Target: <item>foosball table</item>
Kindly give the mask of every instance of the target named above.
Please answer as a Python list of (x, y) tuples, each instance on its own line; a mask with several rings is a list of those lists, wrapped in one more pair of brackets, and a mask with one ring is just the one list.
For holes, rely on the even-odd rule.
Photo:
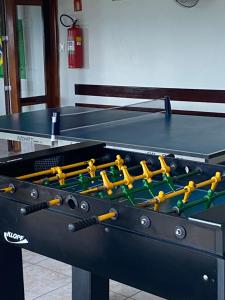
[(156, 156), (144, 153), (106, 148), (104, 143), (88, 142), (2, 159), (0, 163), (0, 231), (1, 299), (20, 300), (24, 299), (21, 249), (24, 248), (66, 263), (73, 266), (73, 300), (109, 300), (109, 278), (168, 299), (179, 300), (200, 300), (225, 299), (225, 262), (224, 258), (225, 240), (224, 234), (225, 214), (225, 166), (208, 164), (178, 159), (171, 156)]

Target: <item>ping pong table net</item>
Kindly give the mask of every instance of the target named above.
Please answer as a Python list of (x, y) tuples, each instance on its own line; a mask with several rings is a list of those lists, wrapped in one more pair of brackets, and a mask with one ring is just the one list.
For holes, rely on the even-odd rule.
[[(91, 108), (85, 111), (81, 112), (72, 115), (66, 115), (62, 117), (66, 118), (70, 117), (70, 127), (61, 129), (60, 135), (70, 137), (75, 141), (79, 142), (83, 141), (90, 140), (105, 142), (104, 138), (99, 138), (97, 132), (103, 130), (107, 132), (107, 128), (112, 129), (119, 132), (121, 127), (129, 129), (129, 124), (141, 124), (141, 122), (145, 122), (150, 119), (158, 118), (159, 116), (164, 118), (169, 116), (171, 111), (170, 103), (167, 98), (163, 99), (141, 101), (137, 102), (137, 101), (129, 103), (123, 106), (111, 106), (104, 109), (95, 109)], [(107, 136), (107, 139), (110, 139), (110, 136)], [(78, 119), (80, 120), (78, 123)]]

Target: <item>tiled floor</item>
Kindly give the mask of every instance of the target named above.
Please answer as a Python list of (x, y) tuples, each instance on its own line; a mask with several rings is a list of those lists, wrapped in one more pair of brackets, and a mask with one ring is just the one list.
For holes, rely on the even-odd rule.
[[(61, 262), (50, 259), (41, 255), (30, 252), (26, 250), (23, 250), (24, 271), (25, 293), (25, 300), (32, 300), (36, 299), (41, 300), (71, 300), (72, 298), (71, 294), (72, 288), (71, 282), (72, 280), (71, 274), (72, 276), (71, 266), (65, 264)], [(127, 299), (140, 300), (161, 300), (163, 299), (140, 291), (136, 289), (122, 284), (114, 281), (110, 281), (110, 300), (123, 300)], [(98, 300), (104, 300), (103, 298)]]
[[(71, 282), (72, 278), (71, 266), (65, 264), (48, 258), (44, 256), (30, 252), (26, 250), (23, 250), (23, 266), (24, 272), (25, 294), (25, 300), (32, 300), (36, 299), (41, 300), (71, 300), (72, 298), (71, 292), (72, 288)], [(163, 299), (140, 291), (136, 289), (114, 281), (110, 281), (110, 300), (123, 300), (127, 299), (140, 300), (163, 300)], [(7, 150), (7, 146), (6, 142), (0, 140), (0, 157), (4, 157), (8, 155), (14, 155), (11, 153), (9, 154)], [(23, 147), (23, 152), (26, 152), (32, 148), (29, 147)], [(103, 298), (98, 300), (104, 300)]]

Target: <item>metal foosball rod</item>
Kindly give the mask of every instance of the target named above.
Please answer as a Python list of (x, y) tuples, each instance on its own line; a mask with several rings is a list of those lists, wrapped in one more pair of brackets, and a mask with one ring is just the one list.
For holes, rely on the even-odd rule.
[(20, 213), (25, 216), (39, 211), (45, 209), (50, 208), (48, 207), (58, 206), (62, 205), (62, 201), (61, 197), (58, 197), (54, 199), (49, 201), (39, 203), (34, 205), (29, 205), (31, 206), (24, 207), (20, 209)]
[(154, 211), (158, 211), (160, 207), (160, 204), (164, 203), (165, 201), (181, 195), (184, 195), (182, 202), (186, 204), (192, 192), (198, 189), (206, 186), (211, 185), (211, 190), (214, 192), (218, 184), (222, 180), (220, 172), (216, 172), (215, 176), (214, 176), (210, 179), (196, 184), (192, 181), (190, 181), (188, 185), (183, 188), (171, 193), (166, 194), (162, 191), (159, 192), (158, 196), (154, 197), (154, 198), (144, 202), (138, 204), (137, 207), (141, 208), (145, 208), (150, 206), (154, 206)]
[(189, 202), (182, 205), (179, 204), (173, 208), (173, 212), (175, 212), (179, 215), (183, 213), (185, 211), (192, 208), (202, 204), (206, 204), (206, 209), (207, 209), (211, 206), (212, 202), (221, 197), (225, 195), (225, 191), (218, 192), (216, 193), (212, 193), (212, 192), (210, 189), (207, 194), (203, 197), (194, 201)]
[[(66, 181), (64, 185), (54, 185), (54, 188), (63, 189), (65, 189), (71, 187), (76, 187), (81, 186), (83, 190), (84, 189), (88, 187), (87, 185), (90, 183), (92, 183), (101, 179), (101, 175), (98, 175), (94, 177), (89, 177), (85, 176), (82, 174), (80, 174), (78, 178), (74, 179), (72, 182), (66, 183)], [(108, 172), (109, 176), (113, 179), (116, 180), (118, 177), (119, 179), (120, 174), (119, 170), (115, 169), (115, 168), (113, 165)], [(45, 185), (48, 185), (47, 181)]]
[[(54, 188), (64, 189), (69, 188), (75, 188), (79, 186), (80, 186), (82, 190), (84, 190), (88, 189), (88, 183), (92, 183), (92, 184), (102, 179), (102, 177), (103, 176), (99, 175), (95, 177), (90, 177), (84, 176), (82, 173), (81, 175), (80, 173), (79, 178), (74, 179), (72, 182), (66, 183), (66, 181), (64, 185), (54, 185)], [(119, 180), (122, 175), (120, 171), (113, 166), (111, 166), (109, 171), (108, 169), (106, 172), (110, 179), (114, 182)], [(136, 172), (142, 169), (140, 164), (128, 168), (128, 171), (131, 172)], [(99, 195), (101, 197), (105, 197), (100, 190)], [(46, 182), (45, 185), (48, 185), (48, 182)], [(167, 177), (167, 180), (169, 180), (169, 177)]]
[[(82, 175), (84, 174), (80, 174), (78, 179), (74, 179), (74, 181), (69, 183), (65, 182), (66, 183), (59, 185), (61, 184), (54, 185), (54, 188), (61, 189), (61, 190), (64, 189), (71, 187), (75, 188), (81, 185), (87, 185), (89, 183), (95, 182), (101, 178), (101, 176), (96, 176), (92, 178), (90, 177), (86, 177)], [(49, 183), (46, 180), (45, 184), (47, 187)]]
[(145, 180), (143, 180), (143, 187), (139, 187), (134, 189), (128, 189), (124, 184), (121, 188), (123, 192), (118, 193), (115, 195), (110, 196), (110, 200), (113, 200), (121, 198), (125, 198), (134, 206), (136, 206), (135, 194), (145, 191), (148, 191), (150, 195), (154, 198), (156, 195), (154, 189), (159, 186), (163, 184), (167, 184), (171, 191), (175, 191), (176, 188), (175, 188), (174, 184), (177, 180), (187, 178), (193, 175), (200, 174), (201, 170), (195, 170), (187, 174), (184, 174), (176, 176), (171, 176), (169, 177), (164, 174), (163, 175), (163, 180), (157, 182), (153, 182), (149, 183)]
[[(93, 179), (96, 175), (96, 171), (99, 170), (113, 166), (119, 167), (118, 168), (120, 171), (121, 169), (121, 168), (124, 164), (124, 160), (122, 159), (120, 155), (117, 155), (115, 161), (108, 163), (95, 166), (93, 160), (89, 161), (88, 166), (87, 168), (67, 173), (63, 173), (61, 169), (58, 166), (57, 171), (57, 175), (55, 176), (53, 176), (47, 179), (49, 182), (53, 182), (59, 180), (61, 186), (65, 184), (65, 179), (66, 179), (77, 176), (83, 174), (89, 174)], [(46, 180), (46, 178), (33, 182), (36, 184), (43, 184)]]
[(68, 165), (62, 166), (58, 167), (60, 166), (53, 167), (47, 170), (42, 171), (33, 173), (20, 176), (15, 179), (22, 180), (26, 180), (31, 179), (36, 177), (47, 176), (52, 174), (56, 174), (57, 172), (57, 168), (59, 168), (64, 171), (64, 170), (68, 170), (74, 168), (80, 167), (83, 166), (88, 165), (90, 161), (96, 161), (93, 159), (89, 159), (91, 160), (76, 163)]
[(10, 193), (14, 192), (15, 188), (10, 186), (5, 188), (0, 189), (0, 193)]
[[(68, 183), (63, 184), (65, 185), (57, 185), (53, 187), (56, 188), (62, 189), (71, 187), (84, 186), (88, 184), (88, 183), (92, 183), (101, 179), (102, 179), (102, 175), (98, 175), (94, 177), (85, 177), (84, 174), (80, 174), (79, 176), (80, 177), (73, 180), (75, 181)], [(115, 169), (115, 166), (111, 166), (109, 171), (106, 171), (109, 176), (113, 181), (117, 181), (121, 176), (121, 172), (119, 170)], [(137, 171), (142, 168), (141, 167), (140, 165), (136, 165), (128, 168), (129, 172), (132, 171)], [(82, 189), (86, 189), (89, 187), (82, 187)], [(46, 182), (45, 185), (48, 185), (48, 182)]]
[(88, 219), (81, 220), (74, 223), (69, 224), (68, 226), (68, 230), (71, 232), (76, 232), (81, 230), (92, 226), (108, 220), (116, 220), (118, 217), (118, 213), (115, 209), (111, 209), (108, 213), (98, 216), (94, 216)]
[[(171, 176), (170, 179), (171, 180), (173, 184), (177, 181), (183, 179), (188, 178), (192, 176), (200, 174), (201, 171), (199, 170), (194, 170), (194, 171), (187, 173), (175, 176)], [(161, 180), (156, 182), (153, 182), (151, 183), (151, 187), (154, 188), (167, 183), (168, 181), (167, 177), (166, 179)], [(134, 189), (132, 189), (133, 194), (141, 192), (148, 190), (148, 188), (145, 184), (143, 187), (139, 187)], [(111, 200), (115, 200), (119, 198), (122, 198), (126, 196), (125, 193), (121, 192), (111, 196), (110, 198)]]
[(113, 193), (113, 189), (120, 186), (124, 185), (128, 186), (129, 190), (133, 188), (133, 183), (136, 181), (144, 179), (148, 182), (152, 182), (152, 178), (157, 175), (164, 174), (169, 177), (170, 175), (170, 168), (166, 163), (163, 156), (159, 156), (159, 160), (162, 167), (158, 170), (152, 171), (148, 168), (147, 163), (146, 161), (141, 161), (140, 164), (142, 168), (143, 172), (142, 174), (135, 176), (130, 175), (128, 168), (126, 166), (122, 166), (121, 169), (124, 178), (123, 179), (116, 182), (111, 182), (108, 177), (106, 172), (104, 171), (100, 172), (101, 177), (102, 175), (103, 185), (98, 187), (89, 189), (81, 192), (80, 194), (84, 195), (105, 190), (107, 190), (108, 195), (111, 196)]
[[(26, 180), (31, 179), (36, 177), (47, 176), (52, 174), (56, 174), (57, 172), (56, 168), (60, 168), (63, 171), (68, 170), (74, 168), (85, 166), (85, 165), (90, 166), (90, 165), (95, 163), (96, 161), (95, 159), (91, 159), (89, 160), (88, 160), (76, 163), (70, 164), (63, 166), (59, 166), (53, 167), (49, 169), (38, 172), (27, 174), (20, 176), (19, 175), (16, 179), (22, 180)], [(105, 163), (107, 164), (102, 164), (103, 166), (106, 165), (110, 166), (110, 163)]]
[(200, 170), (195, 170), (187, 174), (184, 174), (176, 176), (168, 176), (164, 174), (162, 174), (163, 178), (162, 180), (158, 181), (147, 182), (147, 180), (143, 180), (142, 182), (143, 186), (131, 189), (130, 189), (126, 186), (125, 185), (121, 186), (122, 191), (120, 193), (116, 193), (116, 195), (111, 195), (109, 199), (113, 200), (121, 198), (126, 198), (131, 204), (135, 206), (135, 194), (146, 191), (154, 198), (156, 195), (154, 189), (159, 186), (165, 184), (167, 184), (171, 191), (175, 191), (176, 189), (175, 185), (174, 185), (177, 180), (187, 178), (193, 175), (200, 174)]

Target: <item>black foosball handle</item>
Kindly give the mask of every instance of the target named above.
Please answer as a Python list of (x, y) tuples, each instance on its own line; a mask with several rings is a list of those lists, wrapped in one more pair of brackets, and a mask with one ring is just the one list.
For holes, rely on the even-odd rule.
[(48, 207), (48, 202), (43, 202), (38, 204), (27, 206), (29, 207), (25, 207), (20, 209), (20, 213), (25, 216), (26, 215), (28, 215), (41, 210), (44, 209), (48, 208), (49, 206)]
[(98, 218), (94, 216), (95, 217), (88, 218), (90, 219), (86, 219), (73, 223), (72, 223), (68, 225), (68, 230), (71, 232), (76, 232), (83, 229), (90, 227), (99, 223)]

